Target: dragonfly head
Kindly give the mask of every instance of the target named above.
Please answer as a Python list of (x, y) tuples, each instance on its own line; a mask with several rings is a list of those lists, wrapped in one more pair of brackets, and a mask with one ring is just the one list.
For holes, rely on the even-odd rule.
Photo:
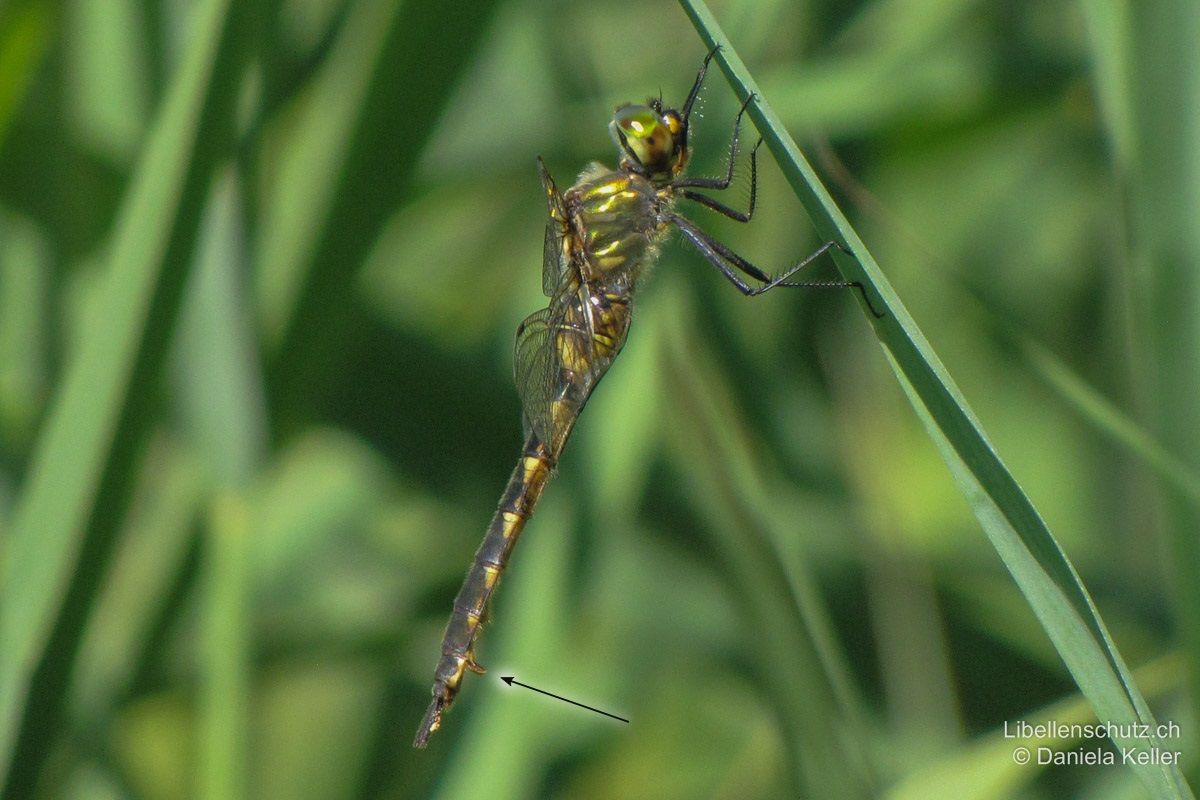
[(617, 108), (609, 128), (614, 141), (622, 151), (625, 164), (636, 171), (652, 178), (668, 178), (682, 172), (687, 160), (687, 123), (676, 110), (663, 108), (661, 101), (652, 98), (647, 105), (626, 104)]

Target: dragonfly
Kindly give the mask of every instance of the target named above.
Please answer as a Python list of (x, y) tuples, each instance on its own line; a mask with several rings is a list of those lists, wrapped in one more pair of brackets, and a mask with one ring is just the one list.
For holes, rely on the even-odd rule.
[(432, 700), (415, 736), (414, 747), (424, 748), (457, 695), (466, 672), (485, 673), (474, 652), (491, 599), (515, 545), (549, 481), (585, 403), (625, 344), (631, 323), (634, 295), (669, 232), (674, 228), (744, 296), (757, 296), (779, 287), (856, 288), (872, 308), (861, 283), (841, 281), (799, 282), (790, 278), (831, 249), (846, 249), (831, 240), (780, 274), (772, 277), (676, 211), (677, 202), (684, 198), (738, 222), (750, 222), (756, 207), (758, 141), (750, 154), (750, 190), (747, 210), (741, 212), (704, 192), (728, 190), (733, 184), (743, 115), (755, 95), (749, 95), (735, 116), (725, 175), (718, 177), (686, 176), (689, 153), (689, 122), (717, 47), (706, 55), (681, 110), (665, 107), (661, 97), (618, 107), (608, 127), (621, 159), (615, 171), (593, 161), (570, 188), (561, 193), (540, 156), (537, 164), (547, 203), (542, 285), (550, 304), (526, 318), (517, 329), (513, 372), (523, 409), (524, 448), (453, 605), (434, 676)]

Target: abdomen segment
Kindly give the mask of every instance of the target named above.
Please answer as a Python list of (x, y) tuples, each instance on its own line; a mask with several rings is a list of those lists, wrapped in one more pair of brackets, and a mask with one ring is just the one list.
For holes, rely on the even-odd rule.
[(414, 741), (414, 747), (424, 748), (431, 734), (439, 728), (442, 714), (454, 701), (466, 669), (481, 673), (485, 670), (474, 661), (474, 646), (492, 594), (520, 534), (532, 513), (551, 474), (553, 463), (548, 451), (536, 436), (531, 436), (501, 498), (500, 502), (454, 603), (454, 609), (442, 641), (442, 655), (435, 672), (432, 701), (421, 723)]

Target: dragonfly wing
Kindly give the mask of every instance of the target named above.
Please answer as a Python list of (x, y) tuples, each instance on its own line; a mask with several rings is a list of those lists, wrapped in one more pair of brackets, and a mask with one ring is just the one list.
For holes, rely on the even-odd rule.
[(579, 295), (572, 294), (529, 316), (518, 328), (514, 364), (514, 374), (523, 409), (526, 435), (534, 434), (556, 454), (560, 451), (597, 377), (591, 336), (587, 327), (581, 323), (584, 305)]
[(563, 230), (561, 222), (552, 217), (547, 222), (545, 233), (542, 282), (544, 294), (548, 297), (554, 297), (559, 288), (567, 269), (567, 260), (563, 248)]
[(549, 443), (552, 432), (551, 406), (559, 371), (555, 363), (555, 356), (550, 334), (550, 320), (552, 309), (547, 308), (538, 311), (526, 318), (517, 329), (514, 363), (514, 378), (522, 404), (525, 435), (536, 434), (541, 441)]
[(548, 218), (545, 235), (543, 266), (543, 292), (548, 297), (555, 297), (568, 264), (563, 248), (563, 238), (567, 220), (563, 199), (553, 179), (540, 156), (537, 162), (540, 177), (546, 197)]

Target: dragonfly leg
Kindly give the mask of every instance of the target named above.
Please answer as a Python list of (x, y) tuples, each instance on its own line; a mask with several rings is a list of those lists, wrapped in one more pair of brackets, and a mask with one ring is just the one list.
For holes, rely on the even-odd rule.
[(689, 118), (694, 104), (698, 96), (704, 82), (709, 64), (712, 59), (721, 48), (718, 44), (711, 50), (706, 55), (685, 102), (681, 113), (683, 125), (683, 130), (686, 131)]
[[(790, 278), (830, 250), (835, 248), (850, 253), (836, 241), (828, 241), (816, 250), (777, 276), (771, 276), (699, 228), (689, 220), (677, 214), (669, 214), (666, 219), (677, 226), (683, 234), (713, 266), (717, 268), (742, 294), (749, 297), (758, 296), (778, 287), (801, 288), (850, 288), (859, 291), (867, 307), (877, 319), (886, 316), (875, 308), (860, 281), (791, 282)], [(738, 272), (763, 282), (762, 286), (751, 286)]]
[(682, 193), (685, 197), (701, 204), (712, 210), (738, 222), (746, 223), (752, 219), (756, 205), (757, 175), (757, 151), (762, 143), (761, 138), (751, 152), (750, 165), (750, 193), (748, 210), (744, 212), (739, 211), (713, 198), (690, 189), (684, 189)]
[[(678, 179), (672, 182), (672, 186), (679, 188), (700, 188), (721, 191), (728, 189), (733, 181), (737, 155), (740, 142), (740, 127), (743, 116), (749, 104), (756, 95), (750, 94), (743, 103), (735, 117), (728, 158), (727, 169), (725, 176), (719, 178), (707, 177), (686, 177)], [(755, 165), (756, 152), (761, 142), (761, 138), (755, 146), (752, 156), (752, 170)], [(753, 203), (750, 211), (746, 216), (747, 221), (753, 212)]]

